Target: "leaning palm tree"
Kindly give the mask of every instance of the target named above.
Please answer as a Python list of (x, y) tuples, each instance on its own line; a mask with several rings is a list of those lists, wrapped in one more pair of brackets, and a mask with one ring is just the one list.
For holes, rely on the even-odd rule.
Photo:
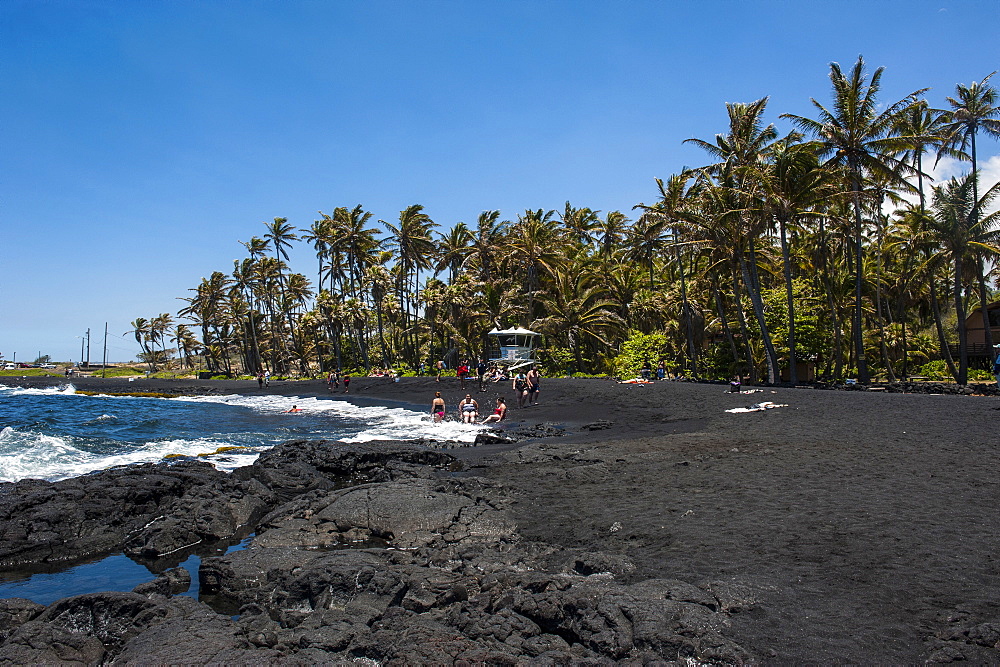
[[(719, 204), (725, 201), (726, 217), (741, 228), (737, 247), (744, 283), (752, 304), (766, 353), (769, 384), (777, 383), (779, 376), (777, 357), (765, 318), (758, 268), (758, 241), (768, 227), (761, 203), (762, 191), (761, 171), (768, 160), (778, 133), (773, 124), (763, 125), (763, 116), (768, 100), (767, 96), (750, 103), (726, 103), (730, 130), (725, 134), (717, 134), (714, 143), (698, 139), (685, 140), (699, 146), (722, 161), (704, 168), (703, 173), (716, 179), (712, 193)], [(792, 134), (785, 141), (797, 139), (797, 133)]]
[[(948, 115), (946, 146), (958, 148), (962, 153), (968, 145), (970, 149), (969, 156), (971, 160), (973, 177), (972, 184), (973, 207), (970, 213), (970, 228), (979, 230), (980, 209), (978, 203), (978, 184), (977, 137), (979, 130), (989, 136), (1000, 139), (1000, 109), (997, 90), (988, 84), (989, 80), (996, 72), (994, 71), (979, 82), (974, 82), (967, 87), (959, 83), (956, 87), (957, 98), (946, 98), (952, 108)], [(992, 350), (993, 341), (988, 316), (988, 296), (985, 275), (985, 259), (982, 253), (977, 252), (974, 259), (976, 266), (979, 297), (987, 349)]]
[(867, 180), (872, 176), (905, 189), (909, 187), (904, 177), (912, 170), (903, 159), (906, 151), (912, 147), (916, 137), (896, 135), (902, 116), (925, 90), (915, 91), (908, 96), (883, 108), (878, 99), (883, 68), (878, 68), (868, 79), (863, 59), (860, 55), (851, 71), (845, 75), (838, 63), (831, 63), (829, 77), (833, 87), (833, 103), (830, 109), (816, 100), (811, 99), (819, 114), (816, 120), (792, 114), (781, 114), (781, 118), (791, 119), (796, 126), (818, 139), (824, 150), (827, 165), (843, 165), (847, 171), (854, 212), (855, 297), (853, 334), (859, 380), (866, 385), (870, 380), (863, 338), (862, 303), (863, 275), (863, 237), (862, 200)]

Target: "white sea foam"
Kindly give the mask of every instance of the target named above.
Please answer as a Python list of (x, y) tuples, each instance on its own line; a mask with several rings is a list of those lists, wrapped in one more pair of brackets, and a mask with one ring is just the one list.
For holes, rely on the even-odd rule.
[(162, 461), (172, 456), (196, 457), (211, 463), (220, 469), (228, 471), (254, 462), (263, 448), (242, 448), (219, 452), (220, 448), (231, 447), (235, 444), (218, 437), (211, 438), (162, 440), (146, 443), (131, 451), (107, 454), (87, 452), (75, 446), (71, 437), (40, 434), (35, 432), (22, 432), (7, 426), (0, 433), (0, 481), (14, 481), (26, 478), (38, 478), (53, 481), (81, 475), (91, 472), (119, 466)]
[(76, 395), (76, 389), (74, 385), (70, 384), (57, 386), (38, 388), (23, 388), (23, 387), (0, 385), (0, 391), (11, 396), (34, 395), (45, 396), (62, 395)]
[[(40, 433), (33, 428), (4, 427), (0, 432), (0, 481), (14, 481), (26, 478), (58, 480), (118, 466), (161, 461), (169, 455), (198, 457), (225, 471), (252, 463), (269, 444), (218, 452), (220, 448), (240, 446), (246, 441), (241, 435), (212, 434), (204, 437), (160, 439), (133, 446), (127, 451), (96, 453), (88, 451), (84, 442), (72, 436)], [(482, 427), (453, 421), (433, 423), (428, 414), (398, 407), (360, 406), (346, 401), (306, 397), (229, 395), (225, 396), (195, 396), (170, 399), (122, 397), (100, 397), (112, 401), (161, 400), (224, 404), (243, 407), (264, 414), (278, 416), (295, 406), (302, 412), (280, 417), (288, 420), (289, 430), (300, 426), (295, 420), (306, 415), (308, 437), (325, 438), (347, 443), (380, 440), (426, 439), (442, 442), (472, 442)], [(0, 395), (75, 395), (73, 385), (40, 389), (27, 389), (0, 386)], [(115, 414), (103, 413), (85, 423), (115, 422), (119, 419)], [(324, 433), (323, 416), (330, 416), (330, 432)], [(346, 429), (350, 434), (345, 436), (345, 424), (355, 425)]]
[[(395, 440), (424, 439), (440, 441), (472, 442), (482, 427), (454, 421), (434, 423), (429, 414), (401, 408), (378, 406), (359, 406), (346, 401), (309, 397), (227, 395), (180, 397), (167, 400), (222, 403), (242, 406), (265, 413), (285, 413), (294, 406), (304, 414), (336, 416), (366, 426), (355, 435), (336, 438), (343, 442), (365, 442), (375, 440)], [(289, 414), (289, 419), (297, 418), (298, 414)]]

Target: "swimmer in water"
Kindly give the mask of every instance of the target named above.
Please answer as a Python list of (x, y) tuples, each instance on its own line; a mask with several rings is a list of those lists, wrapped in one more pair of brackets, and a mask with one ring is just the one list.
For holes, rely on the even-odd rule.
[(298, 406), (294, 405), (293, 405), (291, 409), (290, 409), (284, 412), (289, 413), (298, 413), (302, 412), (302, 410), (296, 407)]

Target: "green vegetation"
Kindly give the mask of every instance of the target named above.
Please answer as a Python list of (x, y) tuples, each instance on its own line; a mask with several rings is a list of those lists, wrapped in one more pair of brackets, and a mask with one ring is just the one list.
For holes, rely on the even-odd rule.
[[(815, 100), (811, 116), (780, 114), (789, 125), (784, 133), (766, 120), (768, 98), (726, 105), (728, 124), (711, 140), (687, 140), (705, 151), (707, 164), (656, 180), (651, 202), (635, 204), (635, 220), (618, 211), (602, 212), (568, 203), (561, 210), (527, 209), (509, 220), (493, 209), (443, 229), (416, 203), (399, 212), (398, 220), (375, 223), (361, 205), (337, 207), (301, 230), (279, 217), (243, 244), (247, 254), (228, 271), (216, 271), (191, 289), (177, 325), (170, 313), (133, 321), (133, 333), (149, 370), (158, 371), (174, 356), (182, 370), (202, 369), (229, 377), (265, 369), (280, 377), (320, 375), (331, 369), (412, 368), (444, 358), (453, 369), (460, 359), (488, 356), (486, 332), (496, 326), (520, 325), (545, 335), (539, 355), (549, 375), (634, 375), (637, 363), (665, 361), (670, 370), (698, 377), (725, 378), (737, 372), (749, 381), (777, 382), (783, 368), (797, 381), (797, 361), (810, 362), (820, 378), (894, 379), (937, 360), (959, 384), (972, 377), (965, 316), (993, 298), (990, 280), (1000, 249), (999, 214), (988, 212), (1000, 188), (978, 183), (976, 142), (1000, 137), (1000, 108), (989, 76), (944, 99), (947, 109), (935, 109), (921, 90), (897, 100), (883, 98), (881, 68), (870, 72), (860, 57), (848, 70), (831, 64), (829, 97)], [(931, 186), (924, 172), (939, 155), (972, 162), (967, 174)], [(288, 267), (289, 247), (305, 241), (315, 252), (317, 270), (312, 280)]]
[(57, 370), (47, 369), (17, 368), (19, 369), (4, 370), (0, 369), (0, 377), (33, 377), (58, 376), (63, 374)]

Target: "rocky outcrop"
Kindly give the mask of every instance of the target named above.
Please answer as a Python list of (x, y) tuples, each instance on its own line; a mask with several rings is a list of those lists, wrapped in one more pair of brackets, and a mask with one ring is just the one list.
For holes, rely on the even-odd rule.
[[(46, 607), (12, 599), (0, 608), (0, 657), (16, 663), (330, 663), (441, 664), (458, 661), (524, 663), (685, 660), (741, 664), (753, 657), (726, 636), (735, 593), (724, 585), (703, 588), (673, 579), (630, 580), (636, 569), (625, 555), (566, 549), (523, 539), (509, 513), (512, 491), (494, 481), (451, 474), (453, 459), (444, 453), (416, 446), (391, 448), (385, 445), (335, 446), (319, 442), (295, 442), (279, 447), (223, 480), (208, 472), (204, 485), (181, 483), (204, 466), (183, 465), (144, 473), (172, 491), (129, 517), (164, 517), (120, 534), (134, 554), (159, 554), (185, 540), (226, 533), (245, 520), (257, 532), (247, 548), (202, 561), (198, 575), (202, 599), (233, 611), (222, 614), (185, 595), (190, 575), (182, 569), (172, 570), (128, 593), (103, 593), (66, 598)], [(45, 503), (26, 505), (40, 515)]]
[[(40, 480), (28, 480), (0, 484), (0, 569), (9, 571), (34, 565), (67, 562), (100, 555), (124, 548), (130, 555), (155, 558), (186, 545), (217, 539), (230, 534), (233, 526), (250, 521), (256, 514), (263, 514), (264, 506), (253, 497), (265, 487), (244, 482), (216, 470), (206, 462), (182, 461), (173, 465), (149, 464), (114, 469), (53, 483)], [(184, 533), (165, 538), (167, 525), (185, 524)]]

